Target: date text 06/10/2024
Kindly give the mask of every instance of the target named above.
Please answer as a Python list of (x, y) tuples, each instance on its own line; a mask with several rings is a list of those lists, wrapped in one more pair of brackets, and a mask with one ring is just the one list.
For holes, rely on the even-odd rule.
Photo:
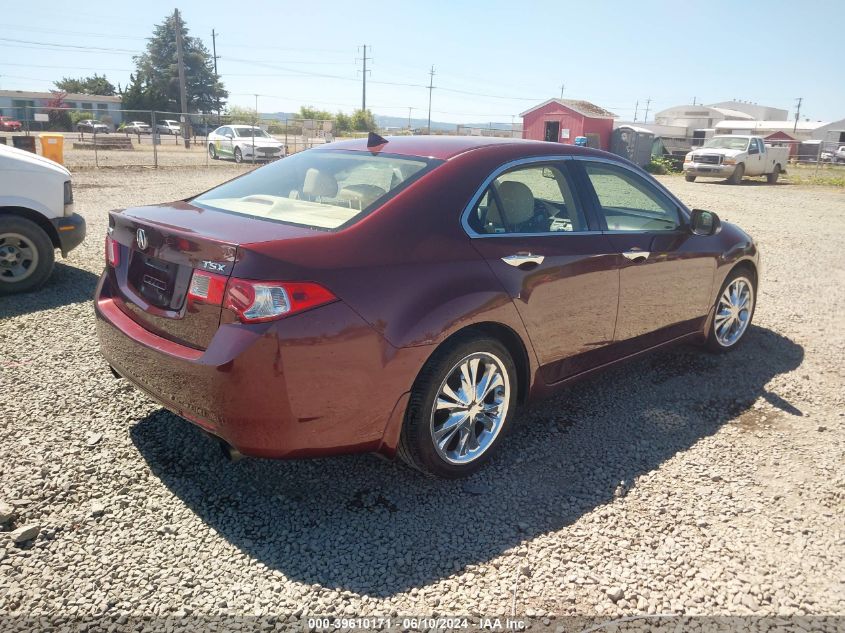
[(402, 618), (390, 617), (312, 617), (307, 619), (307, 630), (316, 633), (327, 633), (331, 631), (344, 630), (381, 631), (399, 627), (404, 631), (421, 630), (441, 630), (445, 631), (458, 630), (517, 631), (526, 631), (526, 624), (524, 620), (507, 618), (484, 618), (472, 619), (464, 617), (406, 617)]

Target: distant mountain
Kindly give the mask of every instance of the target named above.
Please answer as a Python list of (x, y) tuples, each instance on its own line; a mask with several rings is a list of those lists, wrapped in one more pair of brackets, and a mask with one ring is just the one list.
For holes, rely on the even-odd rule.
[[(407, 117), (374, 114), (375, 119), (380, 128), (388, 130), (392, 129), (401, 130), (407, 129), (409, 122)], [(261, 119), (282, 121), (286, 119), (292, 120), (298, 118), (298, 113), (274, 112), (276, 113), (260, 113)], [(461, 125), (466, 127), (481, 128), (487, 128), (511, 130), (511, 123), (495, 122), (493, 123), (466, 123)], [(432, 131), (455, 132), (458, 124), (431, 120)], [(411, 118), (410, 124), (413, 129), (426, 129), (429, 120), (420, 118)]]

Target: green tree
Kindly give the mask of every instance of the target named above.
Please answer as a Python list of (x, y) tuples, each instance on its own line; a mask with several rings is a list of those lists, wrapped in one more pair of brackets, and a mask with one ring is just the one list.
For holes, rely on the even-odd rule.
[(301, 106), (298, 117), (302, 119), (329, 120), (334, 118), (330, 112), (324, 110), (320, 110), (311, 106)]
[[(174, 112), (180, 111), (180, 92), (176, 51), (176, 18), (171, 15), (155, 28), (144, 53), (134, 58), (136, 69), (133, 79), (124, 94), (130, 96), (128, 106), (124, 99), (124, 107), (131, 109), (150, 109)], [(185, 65), (187, 98), (189, 111), (210, 112), (215, 111), (224, 104), (228, 94), (219, 78), (214, 72), (212, 56), (199, 38), (191, 37), (183, 20), (181, 25), (183, 45), (183, 57)]]
[(92, 76), (78, 79), (65, 77), (58, 81), (54, 82), (54, 84), (58, 90), (68, 93), (72, 93), (107, 96), (114, 96), (117, 92), (115, 87), (112, 83), (108, 81), (105, 75), (101, 76), (96, 73)]
[(246, 124), (255, 125), (259, 119), (255, 109), (238, 106), (229, 106), (227, 109), (227, 120), (234, 124)]
[(352, 120), (350, 116), (344, 113), (339, 111), (335, 117), (335, 130), (334, 130), (336, 134), (342, 134), (348, 132), (352, 130)]
[(376, 131), (378, 127), (375, 121), (373, 113), (368, 109), (366, 110), (356, 109), (351, 116), (352, 129), (356, 131)]

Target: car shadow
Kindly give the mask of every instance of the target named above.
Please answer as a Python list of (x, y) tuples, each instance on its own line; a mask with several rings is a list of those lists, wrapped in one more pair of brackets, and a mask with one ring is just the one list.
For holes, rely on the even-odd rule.
[(559, 530), (619, 494), (666, 461), (733, 420), (740, 429), (766, 430), (752, 405), (761, 397), (790, 415), (802, 415), (796, 407), (766, 388), (776, 375), (794, 370), (803, 361), (803, 347), (772, 331), (753, 326), (741, 348), (730, 354), (711, 355), (692, 347), (676, 347), (624, 365), (569, 387), (561, 396), (520, 411), (516, 425), (494, 461), (474, 477), (464, 482), (428, 479), (397, 464), (366, 455), (303, 461), (244, 460), (233, 464), (224, 461), (212, 440), (186, 421), (160, 409), (130, 428), (132, 440), (157, 477), (209, 526), (250, 557), (298, 582), (383, 597), (440, 580), (470, 565), (487, 561), (544, 533)]
[(45, 284), (39, 288), (29, 292), (4, 296), (0, 296), (0, 319), (17, 316), (24, 314), (45, 310), (65, 305), (92, 300), (98, 280), (98, 276), (92, 272), (59, 262), (57, 262), (52, 274)]

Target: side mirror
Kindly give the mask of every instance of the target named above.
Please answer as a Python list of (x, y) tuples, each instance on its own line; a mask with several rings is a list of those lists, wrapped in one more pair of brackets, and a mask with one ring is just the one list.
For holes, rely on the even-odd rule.
[(721, 228), (721, 222), (717, 214), (711, 211), (699, 209), (693, 209), (690, 218), (690, 229), (693, 234), (707, 236), (717, 234)]
[(230, 139), (234, 138), (234, 135), (231, 133), (227, 133), (226, 132), (225, 137)]

